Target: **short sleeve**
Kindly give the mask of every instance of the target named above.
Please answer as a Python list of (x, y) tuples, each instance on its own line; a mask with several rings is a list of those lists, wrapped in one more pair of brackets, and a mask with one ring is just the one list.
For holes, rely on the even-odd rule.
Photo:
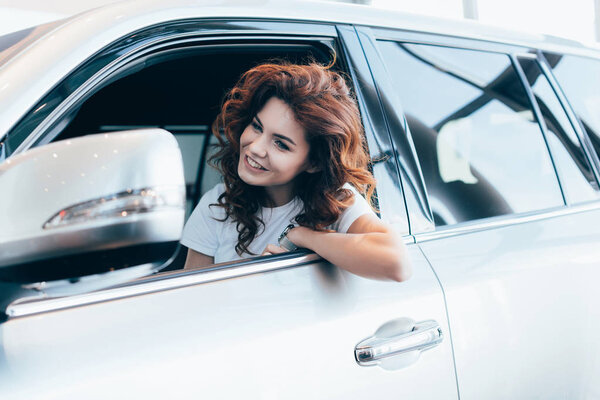
[(222, 221), (216, 220), (223, 218), (225, 214), (223, 208), (209, 205), (216, 203), (220, 194), (223, 192), (224, 188), (223, 184), (218, 184), (212, 189), (204, 194), (186, 223), (182, 235), (181, 244), (200, 253), (210, 256), (214, 256), (219, 244), (219, 233), (222, 228)]
[(363, 215), (368, 214), (376, 215), (364, 197), (350, 184), (345, 184), (344, 188), (352, 191), (354, 200), (353, 204), (344, 210), (336, 222), (329, 227), (341, 233), (346, 233), (354, 221)]

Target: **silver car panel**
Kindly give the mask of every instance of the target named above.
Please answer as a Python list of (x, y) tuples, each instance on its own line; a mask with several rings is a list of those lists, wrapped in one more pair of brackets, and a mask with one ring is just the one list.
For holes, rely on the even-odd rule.
[[(338, 399), (388, 398), (390, 394), (419, 399), (458, 399), (453, 366), (451, 342), (447, 337), (437, 346), (422, 353), (416, 361), (406, 368), (390, 371), (377, 367), (360, 367), (355, 360), (354, 349), (359, 342), (390, 320), (405, 317), (418, 321), (434, 319), (444, 333), (449, 333), (442, 293), (434, 274), (416, 246), (408, 245), (415, 275), (405, 283), (383, 282), (361, 278), (326, 264), (313, 262), (306, 265), (232, 278), (227, 277), (177, 289), (11, 319), (0, 326), (3, 351), (1, 362), (0, 386), (3, 399), (40, 398), (130, 399), (142, 396), (146, 398), (277, 398), (304, 399), (309, 398)], [(207, 271), (190, 274), (198, 276), (214, 276), (215, 272)]]
[(444, 289), (453, 337), (458, 380), (462, 399), (595, 398), (600, 392), (597, 377), (600, 373), (600, 350), (596, 338), (600, 325), (600, 316), (597, 312), (600, 250), (598, 246), (600, 239), (600, 211), (596, 207), (588, 211), (558, 215), (554, 217), (425, 241), (419, 245), (436, 272)]

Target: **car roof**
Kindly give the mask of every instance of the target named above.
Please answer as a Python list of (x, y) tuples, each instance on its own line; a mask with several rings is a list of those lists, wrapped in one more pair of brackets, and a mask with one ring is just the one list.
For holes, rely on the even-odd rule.
[(190, 18), (199, 17), (238, 17), (293, 20), (334, 23), (341, 23), (392, 28), (495, 41), (519, 45), (547, 48), (554, 48), (558, 51), (568, 52), (576, 48), (593, 48), (600, 51), (600, 46), (585, 45), (576, 41), (556, 36), (523, 32), (486, 24), (476, 21), (436, 17), (409, 13), (364, 5), (330, 1), (258, 0), (127, 0), (116, 3), (112, 3), (84, 13), (82, 15), (90, 15), (99, 12), (114, 10), (115, 14), (148, 14), (166, 12), (180, 7), (188, 10)]
[(257, 0), (126, 0), (99, 7), (53, 23), (50, 28), (14, 55), (5, 64), (0, 66), (0, 111), (0, 138), (16, 123), (17, 119), (60, 79), (96, 52), (119, 38), (146, 27), (170, 21), (186, 20), (200, 18), (271, 19), (305, 22), (320, 22), (396, 28), (405, 30), (471, 38), (539, 48), (551, 51), (571, 53), (599, 57), (600, 51), (573, 41), (528, 33), (522, 33), (474, 22), (431, 17), (381, 9), (368, 6), (333, 2)]

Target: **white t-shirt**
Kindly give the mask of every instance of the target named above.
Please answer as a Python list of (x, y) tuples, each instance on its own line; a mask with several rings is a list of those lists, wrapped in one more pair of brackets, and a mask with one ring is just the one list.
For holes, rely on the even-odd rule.
[[(184, 228), (181, 243), (187, 247), (203, 254), (214, 257), (214, 263), (220, 263), (244, 258), (236, 253), (235, 249), (238, 239), (238, 234), (235, 223), (229, 218), (225, 221), (221, 221), (226, 215), (224, 208), (208, 205), (217, 203), (218, 198), (225, 190), (224, 184), (220, 183), (203, 195), (199, 203), (192, 213)], [(264, 231), (260, 223), (257, 235), (248, 247), (251, 252), (258, 255), (262, 253), (268, 244), (277, 244), (278, 237), (281, 233), (304, 208), (301, 199), (295, 198), (283, 206), (271, 208), (263, 207), (259, 210), (260, 216), (264, 223)], [(338, 220), (328, 228), (345, 234), (356, 218), (368, 213), (374, 213), (364, 198), (351, 185), (347, 184), (343, 187), (349, 189), (354, 193), (354, 203), (343, 211)]]

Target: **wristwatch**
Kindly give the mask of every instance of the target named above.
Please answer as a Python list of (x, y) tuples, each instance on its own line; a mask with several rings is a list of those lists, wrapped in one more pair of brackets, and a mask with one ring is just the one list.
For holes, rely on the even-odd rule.
[(294, 251), (298, 249), (298, 246), (297, 246), (291, 241), (287, 238), (287, 235), (291, 229), (295, 228), (295, 225), (291, 224), (289, 224), (283, 231), (280, 235), (278, 239), (278, 245), (288, 251)]

